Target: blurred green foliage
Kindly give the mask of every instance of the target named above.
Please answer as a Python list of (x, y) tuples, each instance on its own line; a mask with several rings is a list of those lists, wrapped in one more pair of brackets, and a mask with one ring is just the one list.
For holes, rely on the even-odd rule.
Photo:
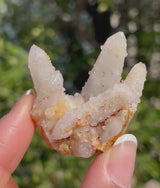
[[(97, 26), (96, 18), (94, 14), (89, 13), (89, 8), (93, 8), (96, 2), (93, 0), (88, 1), (86, 0), (67, 1), (57, 0), (41, 0), (37, 1), (25, 0), (0, 0), (0, 100), (0, 116), (2, 117), (14, 104), (25, 91), (33, 86), (27, 66), (27, 57), (30, 46), (34, 43), (44, 49), (49, 55), (55, 67), (61, 71), (65, 79), (65, 86), (68, 93), (73, 93), (79, 91), (87, 77), (87, 73), (93, 64), (99, 52), (99, 46), (101, 43), (95, 33), (96, 29), (104, 26)], [(145, 187), (145, 183), (151, 179), (160, 181), (160, 86), (160, 6), (159, 0), (150, 1), (146, 0), (142, 1), (134, 1), (120, 0), (116, 1), (108, 0), (98, 1), (95, 14), (102, 16), (107, 12), (109, 17), (110, 23), (106, 23), (108, 30), (106, 36), (117, 31), (122, 30), (126, 34), (128, 41), (128, 54), (124, 74), (138, 61), (145, 62), (148, 70), (147, 82), (146, 82), (141, 104), (138, 106), (138, 110), (128, 129), (128, 132), (135, 134), (138, 140), (138, 150), (135, 171), (133, 181), (133, 186), (138, 188)], [(37, 132), (36, 133), (31, 144), (21, 163), (14, 174), (14, 178), (20, 187), (50, 188), (54, 187), (59, 188), (63, 187), (76, 188), (80, 187), (83, 178), (91, 162), (95, 156), (89, 159), (83, 159), (70, 156), (64, 156), (48, 148)]]

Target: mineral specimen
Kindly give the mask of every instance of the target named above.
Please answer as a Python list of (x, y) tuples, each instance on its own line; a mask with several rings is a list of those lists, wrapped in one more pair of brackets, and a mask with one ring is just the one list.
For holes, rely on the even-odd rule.
[(121, 80), (121, 75), (123, 68), (124, 60), (127, 55), (126, 48), (126, 40), (124, 35), (122, 32), (118, 32), (110, 37), (101, 48), (101, 52), (93, 68), (89, 73), (89, 78), (82, 90), (81, 94), (77, 93), (73, 96), (65, 94), (65, 90), (63, 87), (63, 78), (60, 72), (55, 70), (51, 63), (50, 59), (44, 51), (35, 45), (32, 46), (29, 55), (29, 67), (34, 84), (37, 96), (32, 111), (32, 116), (38, 128), (40, 134), (45, 140), (49, 147), (62, 153), (86, 158), (98, 152), (103, 152), (114, 143), (119, 136), (123, 134), (128, 124), (136, 110), (137, 105), (140, 101), (141, 96), (146, 75), (146, 69), (144, 64), (140, 63), (136, 64), (131, 70), (125, 80)]

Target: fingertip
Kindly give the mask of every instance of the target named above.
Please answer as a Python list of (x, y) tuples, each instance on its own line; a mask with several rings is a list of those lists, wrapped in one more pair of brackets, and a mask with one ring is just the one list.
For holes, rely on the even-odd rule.
[(134, 136), (132, 135), (123, 135), (110, 149), (96, 157), (96, 158), (91, 165), (85, 177), (81, 188), (83, 188), (88, 187), (86, 188), (94, 187), (92, 188), (101, 187), (121, 187), (128, 188), (131, 182), (131, 180), (133, 173), (136, 154), (137, 145), (136, 144), (136, 140)]
[(114, 184), (120, 187), (128, 188), (131, 182), (132, 177), (133, 175), (135, 160), (136, 156), (137, 144), (137, 140), (135, 136), (131, 134), (125, 134), (118, 138), (116, 142), (114, 143), (113, 147), (111, 147), (108, 154), (107, 153), (108, 158), (106, 162), (107, 163), (106, 165), (107, 173)]
[(23, 95), (14, 106), (8, 114), (1, 119), (0, 120), (0, 154), (1, 152), (0, 159), (0, 166), (1, 166), (6, 169), (10, 172), (13, 172), (22, 158), (28, 147), (31, 141), (35, 131), (35, 127), (31, 117), (31, 111), (35, 97), (32, 91), (28, 92)]
[(9, 115), (12, 114), (16, 115), (17, 114), (21, 115), (21, 114), (30, 112), (31, 109), (35, 98), (35, 95), (32, 89), (30, 89), (26, 91), (24, 95), (22, 95), (22, 96), (13, 107), (9, 113)]

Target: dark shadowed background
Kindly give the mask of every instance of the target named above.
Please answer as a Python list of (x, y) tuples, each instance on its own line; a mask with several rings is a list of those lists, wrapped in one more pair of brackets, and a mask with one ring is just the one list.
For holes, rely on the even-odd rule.
[[(87, 72), (92, 66), (100, 50), (100, 45), (103, 44), (107, 37), (118, 31), (124, 31), (128, 40), (128, 56), (126, 60), (124, 74), (125, 75), (136, 62), (141, 61), (146, 64), (148, 72), (147, 81), (146, 81), (141, 104), (138, 106), (138, 110), (130, 124), (128, 130), (129, 133), (133, 133), (138, 138), (138, 150), (135, 169), (132, 186), (138, 188), (153, 188), (160, 187), (160, 154), (160, 0), (136, 0), (132, 1), (128, 0), (70, 0), (66, 1), (62, 0), (41, 0), (37, 1), (29, 0), (0, 0), (0, 118), (7, 112), (24, 92), (33, 86), (27, 64), (27, 58), (29, 50), (32, 44), (36, 44), (45, 50), (48, 54), (55, 67), (61, 71), (64, 77), (65, 81), (66, 92), (72, 94), (76, 91), (80, 91), (88, 76)], [(14, 178), (20, 187), (25, 188), (31, 187), (38, 188), (78, 188), (90, 164), (94, 157), (87, 159), (83, 159), (70, 156), (65, 156), (49, 149), (39, 135), (37, 131), (32, 142), (20, 165), (14, 174)]]

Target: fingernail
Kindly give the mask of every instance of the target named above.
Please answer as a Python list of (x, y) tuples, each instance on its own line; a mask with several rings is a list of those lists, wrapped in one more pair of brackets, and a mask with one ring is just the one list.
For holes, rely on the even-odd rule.
[(107, 166), (107, 170), (108, 174), (111, 179), (112, 182), (119, 187), (124, 188), (128, 188), (131, 182), (132, 174), (133, 176), (134, 167), (136, 152), (137, 144), (137, 140), (135, 136), (131, 134), (125, 134), (117, 139), (117, 140), (114, 144), (109, 153), (109, 158)]
[(31, 89), (30, 89), (26, 91), (25, 95), (30, 95), (31, 94), (35, 96), (35, 94), (33, 90)]
[(126, 141), (135, 143), (136, 147), (137, 145), (137, 140), (135, 136), (131, 134), (125, 134), (121, 136), (116, 140), (115, 144), (114, 142), (114, 146), (115, 146), (122, 143), (126, 142)]
[(30, 89), (26, 91), (24, 95), (22, 95), (22, 96), (12, 108), (10, 112), (12, 112), (16, 113), (18, 111), (22, 111), (22, 108), (24, 111), (25, 107), (26, 106), (29, 104), (25, 103), (26, 100), (30, 100), (29, 101), (34, 99), (35, 97), (34, 91), (31, 89)]

